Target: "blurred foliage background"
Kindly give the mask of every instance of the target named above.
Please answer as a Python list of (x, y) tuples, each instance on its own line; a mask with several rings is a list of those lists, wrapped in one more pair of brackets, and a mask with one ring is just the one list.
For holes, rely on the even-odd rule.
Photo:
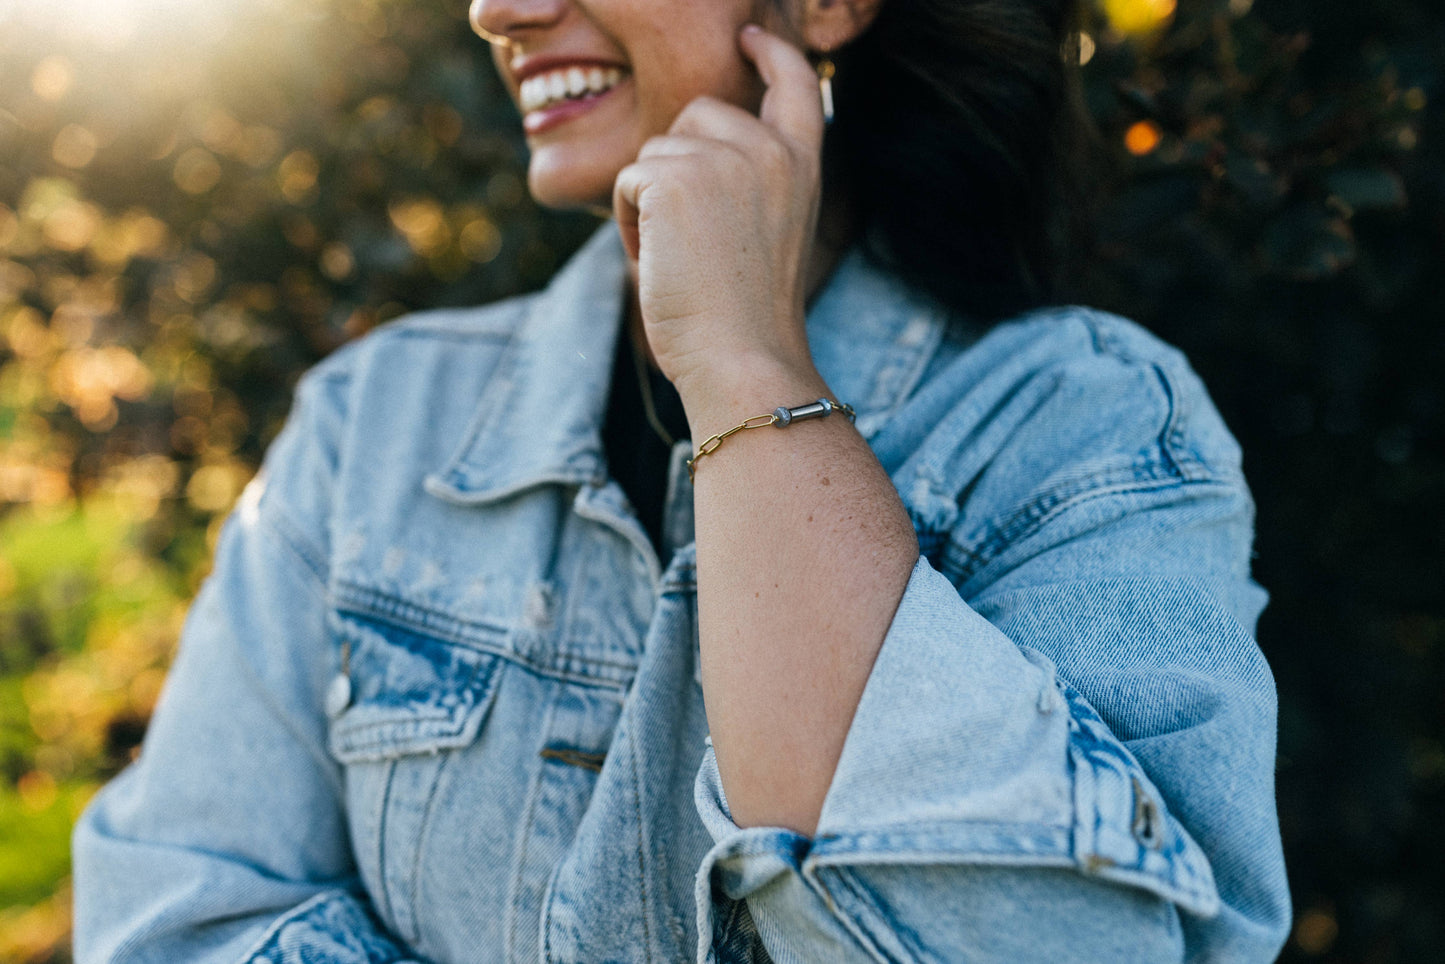
[[(465, 18), (465, 0), (0, 0), (0, 962), (68, 961), (68, 828), (90, 794), (134, 755), (221, 520), (279, 427), (298, 373), (341, 343), (411, 308), (479, 303), (540, 286), (597, 222), (539, 211), (526, 196), (518, 122)], [(1281, 0), (1094, 0), (1077, 49), (1104, 162), (1098, 196), (1099, 241), (1076, 269), (1076, 298), (1137, 318), (1187, 350), (1240, 439), (1259, 506), (1257, 577), (1274, 595), (1259, 632), (1281, 688), (1279, 800), (1297, 918), (1284, 961), (1435, 961), (1445, 945), (1445, 701), (1441, 701), (1445, 639), (1445, 319), (1438, 293), (1445, 260), (1445, 16), (1430, 0), (1340, 5)]]

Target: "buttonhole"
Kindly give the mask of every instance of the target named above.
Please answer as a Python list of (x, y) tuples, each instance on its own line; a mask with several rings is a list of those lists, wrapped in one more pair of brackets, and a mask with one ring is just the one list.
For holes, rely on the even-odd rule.
[(540, 751), (540, 756), (545, 759), (552, 760), (579, 767), (599, 773), (605, 760), (606, 753), (591, 753), (567, 747), (545, 747)]
[(1154, 800), (1146, 794), (1137, 778), (1131, 778), (1135, 797), (1135, 810), (1132, 831), (1138, 842), (1151, 849), (1158, 849), (1162, 842), (1162, 818), (1158, 807)]

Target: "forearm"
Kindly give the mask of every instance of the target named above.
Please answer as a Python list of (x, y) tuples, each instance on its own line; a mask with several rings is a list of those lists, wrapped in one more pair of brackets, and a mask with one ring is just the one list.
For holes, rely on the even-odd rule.
[[(738, 825), (781, 825), (809, 835), (813, 832), (859, 698), (918, 555), (916, 536), (890, 480), (860, 435), (846, 419), (836, 415), (779, 429), (767, 428), (732, 437), (718, 452), (699, 461), (694, 489), (702, 677), (710, 730), (729, 807)], [(744, 373), (680, 386), (695, 441), (783, 404), (794, 406), (832, 393), (812, 367), (752, 366)]]

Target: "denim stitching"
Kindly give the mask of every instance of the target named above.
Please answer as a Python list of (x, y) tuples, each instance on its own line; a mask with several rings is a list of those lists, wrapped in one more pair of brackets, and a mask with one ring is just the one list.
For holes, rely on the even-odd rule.
[(1000, 522), (986, 523), (977, 530), (978, 534), (966, 540), (951, 539), (945, 549), (944, 558), (950, 580), (958, 587), (991, 562), (1004, 550), (1022, 542), (1060, 514), (1085, 503), (1106, 497), (1139, 494), (1189, 486), (1210, 486), (1229, 487), (1225, 481), (1213, 479), (1193, 481), (1177, 479), (1169, 466), (1155, 465), (1145, 478), (1138, 478), (1139, 471), (1116, 472), (1114, 482), (1096, 478), (1066, 481), (1039, 496)]
[(396, 919), (391, 904), (391, 889), (387, 879), (387, 852), (389, 844), (387, 833), (390, 805), (391, 789), (397, 761), (393, 759), (386, 763), (386, 775), (378, 807), (377, 832), (377, 880), (385, 910), (385, 916), (392, 921)]
[[(526, 812), (524, 823), (516, 840), (515, 863), (508, 887), (507, 913), (509, 920), (504, 946), (515, 954), (517, 929), (519, 925), (516, 896), (522, 890), (522, 878), (526, 868), (528, 847), (538, 804), (542, 794), (542, 787), (547, 775), (547, 768), (538, 766), (535, 770), (526, 798), (525, 808)], [(546, 735), (551, 731), (558, 701), (554, 698), (548, 701), (546, 712), (538, 731), (545, 747)]]
[(420, 891), (422, 859), (432, 823), (432, 816), (442, 778), (453, 756), (451, 753), (441, 755), (434, 772), (424, 809), (413, 865), (411, 882), (410, 913), (412, 924), (411, 933), (407, 938), (414, 943), (420, 938), (420, 924), (418, 910), (422, 905)]
[(631, 787), (637, 828), (637, 856), (641, 896), (641, 915), (644, 932), (645, 961), (652, 961), (652, 946), (650, 932), (650, 914), (645, 861), (642, 813), (640, 801), (641, 777), (638, 766), (638, 750), (636, 738), (636, 726), (628, 726), (633, 778)]
[(552, 651), (553, 660), (545, 664), (528, 654), (519, 653), (497, 641), (509, 638), (514, 633), (509, 628), (459, 619), (355, 584), (339, 583), (332, 588), (332, 604), (340, 615), (386, 622), (401, 628), (473, 650), (498, 656), (526, 666), (539, 674), (582, 684), (615, 688), (625, 688), (637, 670), (637, 662), (618, 661), (560, 651)]
[(257, 520), (263, 531), (268, 531), (283, 545), (299, 558), (312, 573), (321, 585), (325, 586), (329, 578), (329, 568), (326, 554), (313, 548), (301, 533), (301, 527), (295, 524), (280, 507), (258, 513)]
[[(921, 964), (922, 958), (917, 951), (916, 942), (905, 936), (906, 929), (887, 920), (876, 897), (863, 884), (860, 878), (848, 868), (832, 868), (831, 875), (853, 905), (846, 920), (854, 925), (855, 939), (861, 936), (867, 939), (867, 951), (890, 964)], [(882, 930), (893, 935), (906, 951), (910, 952), (913, 961), (901, 961), (886, 949), (869, 926), (870, 918), (873, 923), (882, 925)]]

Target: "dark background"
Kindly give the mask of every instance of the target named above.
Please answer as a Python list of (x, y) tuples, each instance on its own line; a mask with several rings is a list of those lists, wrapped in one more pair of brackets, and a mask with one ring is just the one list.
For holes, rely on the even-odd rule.
[[(526, 196), (517, 116), (498, 87), (485, 46), (468, 32), (462, 0), (238, 0), (219, 13), (159, 0), (160, 14), (120, 7), (101, 23), (64, 14), (68, 0), (0, 8), (0, 961), (65, 961), (68, 920), (66, 833), (88, 794), (133, 754), (221, 519), (279, 426), (299, 372), (347, 339), (414, 307), (474, 304), (539, 286), (598, 222), (539, 211)], [(1090, 11), (1083, 72), (1101, 160), (1097, 246), (1079, 252), (1072, 297), (1138, 319), (1187, 351), (1241, 442), (1258, 506), (1256, 578), (1274, 595), (1258, 632), (1280, 688), (1278, 797), (1297, 920), (1284, 961), (1386, 962), (1442, 959), (1445, 791), (1445, 579), (1445, 328), (1439, 296), (1445, 253), (1445, 12), (1424, 0), (1346, 4), (1277, 0), (1100, 0)]]

